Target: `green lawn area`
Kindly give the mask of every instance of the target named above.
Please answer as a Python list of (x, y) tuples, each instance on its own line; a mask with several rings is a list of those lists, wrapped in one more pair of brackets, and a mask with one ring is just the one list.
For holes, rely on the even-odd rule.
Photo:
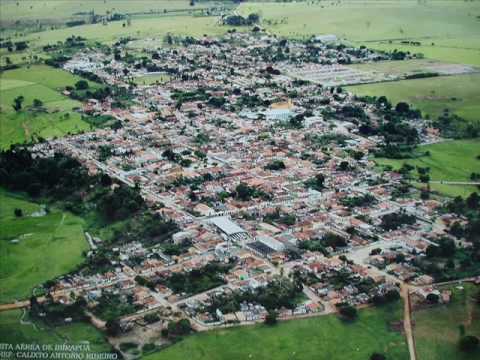
[[(71, 271), (83, 261), (82, 252), (89, 249), (83, 233), (84, 225), (84, 220), (69, 213), (53, 209), (48, 214), (41, 216), (31, 216), (41, 210), (40, 206), (21, 197), (4, 191), (0, 191), (0, 252), (1, 256), (0, 267), (0, 303), (7, 303), (19, 299), (28, 298), (33, 287), (55, 277)], [(19, 218), (15, 217), (14, 212), (15, 207), (23, 210), (23, 216)], [(18, 239), (18, 243), (11, 243), (13, 239)]]
[[(421, 146), (417, 150), (420, 154), (430, 150), (430, 156), (422, 156), (418, 158), (399, 160), (394, 159), (374, 158), (375, 162), (379, 165), (389, 165), (396, 169), (398, 169), (405, 163), (415, 166), (430, 168), (430, 179), (438, 181), (446, 180), (453, 181), (469, 181), (471, 172), (478, 172), (480, 168), (480, 161), (476, 158), (480, 153), (480, 139), (474, 140), (453, 140), (431, 145)], [(449, 196), (459, 196), (467, 197), (470, 193), (479, 190), (474, 186), (468, 186), (437, 184), (431, 184), (431, 189)], [(411, 175), (416, 175), (415, 169)]]
[(480, 306), (472, 298), (480, 290), (478, 286), (466, 284), (463, 291), (452, 287), (453, 295), (452, 302), (447, 305), (441, 305), (426, 309), (419, 310), (414, 312), (415, 325), (414, 330), (418, 360), (449, 360), (453, 359), (464, 360), (480, 359), (480, 349), (471, 354), (464, 354), (458, 350), (457, 345), (460, 335), (460, 325), (465, 325), (465, 335), (471, 335), (480, 336)]
[[(80, 102), (72, 100), (60, 93), (68, 85), (72, 86), (81, 78), (62, 70), (43, 65), (35, 65), (30, 67), (24, 67), (2, 73), (0, 79), (0, 148), (5, 148), (15, 143), (22, 143), (26, 141), (30, 141), (32, 137), (39, 136), (46, 138), (59, 137), (69, 133), (76, 133), (80, 131), (90, 129), (90, 125), (82, 120), (79, 113), (72, 111), (73, 108), (81, 106)], [(48, 112), (36, 112), (29, 110), (34, 99), (41, 99)], [(23, 111), (15, 112), (12, 107), (13, 101), (18, 96), (23, 96), (25, 99), (23, 103)], [(90, 82), (90, 87), (97, 87), (97, 84)]]
[(204, 34), (217, 35), (225, 33), (230, 27), (218, 25), (216, 17), (196, 17), (179, 15), (177, 16), (168, 16), (137, 18), (132, 19), (131, 26), (127, 27), (123, 27), (121, 21), (111, 22), (107, 25), (97, 24), (91, 24), (68, 28), (64, 28), (53, 30), (33, 33), (26, 36), (25, 39), (32, 42), (35, 46), (41, 46), (54, 43), (58, 41), (63, 41), (67, 38), (73, 35), (83, 37), (89, 40), (100, 41), (106, 43), (114, 43), (118, 38), (131, 37), (135, 38), (154, 37), (162, 39), (168, 32), (183, 35), (187, 35), (200, 37)]
[(144, 357), (144, 360), (197, 360), (252, 359), (279, 360), (294, 359), (363, 360), (368, 359), (373, 352), (380, 352), (386, 354), (389, 360), (409, 359), (405, 338), (402, 334), (391, 329), (390, 324), (400, 320), (402, 315), (402, 307), (399, 303), (381, 308), (366, 309), (359, 312), (359, 319), (353, 323), (345, 323), (334, 315), (282, 322), (273, 327), (262, 325), (243, 327), (214, 331), (192, 335), (164, 350)]
[(164, 83), (170, 80), (170, 76), (166, 74), (153, 74), (151, 75), (147, 75), (135, 78), (134, 82), (139, 85), (150, 85), (154, 84), (158, 82), (160, 84)]
[(480, 74), (469, 74), (467, 75), (446, 76), (381, 83), (350, 86), (346, 89), (355, 94), (362, 95), (379, 96), (384, 95), (394, 104), (403, 101), (413, 104), (413, 106), (421, 110), (424, 115), (430, 115), (434, 120), (447, 108), (452, 112), (470, 121), (480, 121)]
[(10, 311), (0, 312), (0, 337), (3, 343), (7, 343), (16, 344), (20, 343), (47, 344), (64, 344), (62, 343), (76, 344), (89, 342), (91, 352), (110, 352), (111, 348), (103, 334), (88, 323), (75, 323), (51, 328), (42, 323), (37, 322), (31, 323), (27, 315), (22, 319), (27, 323), (21, 324), (22, 314), (22, 310), (14, 310)]

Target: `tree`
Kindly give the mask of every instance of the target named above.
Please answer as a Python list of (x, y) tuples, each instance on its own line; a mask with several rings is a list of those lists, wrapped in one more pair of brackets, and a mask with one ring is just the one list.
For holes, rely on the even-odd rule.
[(15, 208), (14, 213), (16, 217), (22, 217), (23, 215), (23, 213), (22, 209), (18, 208)]
[(460, 222), (457, 221), (453, 223), (448, 232), (457, 238), (461, 238), (463, 237), (465, 233), (465, 229), (464, 228), (460, 223)]
[(408, 104), (404, 102), (400, 102), (396, 105), (395, 110), (396, 112), (400, 114), (405, 114), (409, 112), (410, 108)]
[(385, 299), (389, 302), (391, 302), (396, 301), (400, 299), (400, 294), (398, 290), (392, 289), (393, 290), (389, 290), (385, 295)]
[(267, 314), (265, 318), (265, 324), (271, 326), (276, 324), (277, 322), (278, 315), (276, 311), (272, 310), (270, 310)]
[(431, 293), (427, 295), (426, 299), (428, 303), (433, 304), (437, 304), (439, 301), (439, 296), (437, 294)]
[(423, 174), (419, 176), (419, 178), (420, 182), (424, 183), (428, 183), (430, 180), (430, 176), (426, 174)]
[(85, 80), (80, 80), (75, 83), (75, 88), (78, 90), (85, 90), (89, 88), (89, 85), (87, 81)]
[(478, 337), (470, 335), (466, 335), (468, 336), (463, 336), (459, 341), (459, 347), (461, 351), (466, 352), (472, 352), (476, 350), (478, 348), (480, 341)]
[(346, 320), (350, 320), (351, 321), (356, 319), (358, 315), (357, 309), (354, 307), (350, 305), (344, 305), (340, 307), (339, 312)]
[(350, 166), (348, 162), (346, 161), (342, 161), (338, 167), (337, 169), (340, 171), (346, 171), (350, 170)]
[(39, 108), (43, 106), (43, 102), (42, 101), (38, 99), (34, 99), (33, 101), (33, 105), (35, 108)]
[(106, 326), (106, 330), (109, 335), (115, 336), (121, 333), (121, 328), (119, 320), (108, 320), (105, 325)]
[(466, 200), (466, 204), (470, 209), (474, 210), (479, 209), (480, 201), (480, 196), (475, 192), (474, 192), (470, 194), (470, 195)]
[(19, 96), (14, 99), (14, 104), (12, 105), (15, 111), (17, 112), (21, 110), (22, 109), (22, 105), (24, 101), (24, 97), (23, 96)]
[(236, 188), (235, 190), (238, 198), (244, 201), (249, 201), (253, 194), (252, 188), (250, 188), (247, 184), (243, 183), (240, 183)]
[(376, 353), (374, 353), (370, 356), (370, 360), (386, 360), (386, 356), (382, 354), (378, 353), (374, 352)]
[(190, 322), (188, 319), (182, 319), (176, 322), (174, 321), (170, 321), (168, 325), (168, 335), (171, 336), (180, 336), (189, 334), (192, 330)]
[(306, 181), (305, 185), (318, 191), (321, 191), (324, 187), (325, 178), (323, 174), (317, 174), (315, 177), (310, 179)]

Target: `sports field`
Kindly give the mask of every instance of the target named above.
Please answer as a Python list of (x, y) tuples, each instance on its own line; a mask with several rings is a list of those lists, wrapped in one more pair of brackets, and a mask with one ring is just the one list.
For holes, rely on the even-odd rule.
[[(80, 102), (70, 99), (60, 92), (68, 85), (72, 86), (81, 78), (62, 70), (52, 68), (45, 65), (35, 65), (30, 67), (24, 67), (2, 73), (0, 80), (0, 130), (2, 135), (0, 141), (0, 147), (5, 148), (15, 143), (21, 143), (25, 141), (30, 141), (32, 137), (50, 138), (89, 129), (91, 127), (86, 122), (82, 121), (80, 115), (71, 109), (81, 106)], [(34, 98), (42, 101), (47, 111), (43, 112), (30, 111)], [(16, 113), (12, 106), (14, 99), (19, 96), (24, 96), (23, 109)], [(95, 87), (94, 83), (90, 82), (90, 86)]]
[[(0, 252), (1, 256), (0, 267), (0, 303), (8, 303), (20, 299), (28, 298), (31, 294), (32, 288), (48, 280), (72, 270), (83, 261), (82, 252), (88, 250), (88, 245), (83, 232), (84, 224), (83, 220), (69, 213), (53, 209), (46, 214), (40, 205), (29, 201), (20, 196), (0, 190)], [(13, 211), (18, 208), (22, 210), (24, 216), (16, 217)]]
[(161, 84), (167, 82), (170, 78), (170, 76), (166, 74), (155, 74), (151, 75), (147, 75), (135, 78), (134, 81), (137, 85), (150, 85), (158, 83)]
[[(469, 181), (471, 172), (478, 172), (480, 168), (480, 160), (476, 158), (480, 153), (480, 138), (473, 140), (464, 140), (446, 141), (442, 143), (419, 147), (417, 150), (418, 153), (430, 152), (431, 156), (423, 156), (413, 159), (408, 159), (402, 160), (375, 158), (376, 163), (380, 165), (389, 165), (396, 169), (398, 169), (405, 163), (415, 166), (430, 168), (430, 176), (431, 180), (442, 181)], [(475, 186), (436, 184), (431, 184), (431, 189), (450, 196), (459, 196), (467, 197), (470, 193), (478, 190)], [(411, 175), (416, 175), (415, 169)]]
[(11, 311), (0, 312), (0, 337), (2, 343), (19, 344), (23, 343), (28, 344), (62, 344), (66, 343), (71, 344), (78, 344), (88, 342), (91, 352), (110, 352), (111, 347), (106, 340), (103, 334), (88, 323), (75, 323), (53, 328), (48, 327), (42, 323), (36, 322), (32, 323), (28, 316), (23, 314), (22, 310), (13, 310)]
[(350, 86), (346, 89), (355, 94), (361, 95), (380, 96), (385, 95), (391, 102), (395, 104), (401, 101), (406, 101), (422, 111), (423, 115), (428, 115), (433, 119), (437, 118), (446, 109), (470, 121), (480, 121), (480, 74), (463, 75), (447, 76), (391, 82)]
[(379, 308), (366, 309), (359, 312), (359, 319), (352, 323), (345, 323), (334, 315), (324, 316), (292, 321), (282, 322), (272, 327), (261, 325), (220, 330), (192, 335), (164, 350), (145, 357), (144, 360), (182, 360), (186, 359), (195, 360), (211, 360), (230, 359), (234, 360), (255, 359), (267, 360), (276, 359), (280, 360), (295, 359), (305, 360), (318, 359), (338, 360), (336, 359), (363, 360), (368, 359), (373, 352), (385, 353), (389, 360), (409, 359), (405, 338), (399, 331), (393, 330), (392, 324), (401, 320), (402, 307), (400, 303)]
[(415, 323), (414, 331), (418, 360), (449, 360), (453, 359), (464, 360), (472, 360), (480, 358), (480, 349), (470, 354), (459, 351), (457, 345), (461, 332), (460, 326), (463, 325), (465, 330), (465, 335), (471, 335), (480, 336), (480, 306), (475, 302), (475, 297), (480, 289), (479, 287), (471, 284), (465, 284), (462, 288), (454, 287), (448, 288), (454, 291), (451, 303), (446, 305), (440, 305), (425, 309), (414, 311), (413, 316)]

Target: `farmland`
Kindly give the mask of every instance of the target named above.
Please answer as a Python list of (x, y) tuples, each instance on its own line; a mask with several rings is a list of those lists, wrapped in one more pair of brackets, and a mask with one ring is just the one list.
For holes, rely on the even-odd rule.
[(409, 103), (421, 110), (424, 116), (428, 115), (433, 119), (437, 118), (446, 109), (470, 121), (480, 121), (480, 93), (478, 87), (480, 80), (480, 74), (470, 74), (466, 75), (460, 75), (409, 80), (404, 80), (393, 82), (359, 85), (352, 86), (347, 88), (351, 92), (358, 95), (385, 96), (393, 103), (404, 101)]
[[(430, 156), (423, 156), (413, 159), (400, 160), (386, 159), (374, 159), (380, 166), (389, 165), (398, 170), (405, 162), (414, 166), (425, 167), (429, 167), (431, 180), (442, 181), (442, 180), (457, 181), (468, 181), (471, 173), (480, 169), (480, 162), (477, 158), (480, 153), (480, 140), (468, 140), (448, 141), (441, 143), (419, 147), (418, 152), (430, 151)], [(431, 189), (450, 196), (467, 196), (472, 192), (477, 190), (474, 186), (464, 186), (440, 184), (431, 184)]]
[(475, 286), (470, 284), (464, 284), (463, 288), (453, 287), (449, 289), (453, 291), (451, 304), (435, 306), (431, 308), (421, 309), (414, 312), (415, 327), (414, 332), (416, 341), (418, 360), (444, 360), (451, 359), (468, 360), (478, 359), (480, 353), (478, 349), (473, 353), (463, 353), (458, 350), (457, 345), (461, 332), (460, 326), (463, 325), (465, 330), (465, 335), (480, 335), (480, 306), (473, 300), (479, 289)]
[[(82, 121), (80, 115), (72, 109), (81, 105), (78, 101), (72, 100), (60, 93), (68, 85), (73, 86), (80, 78), (65, 71), (56, 69), (43, 65), (35, 65), (27, 68), (21, 68), (4, 72), (1, 76), (0, 81), (1, 100), (0, 127), (2, 135), (0, 144), (1, 148), (6, 148), (11, 144), (29, 141), (34, 137), (50, 138), (89, 129), (91, 127), (86, 122)], [(19, 96), (24, 96), (24, 110), (17, 112), (12, 109), (14, 99)], [(32, 105), (34, 98), (42, 101), (46, 111), (31, 111), (28, 107)], [(94, 83), (89, 84), (95, 88)]]
[(19, 310), (12, 310), (10, 311), (0, 312), (0, 337), (3, 343), (23, 343), (50, 344), (62, 344), (66, 342), (72, 344), (77, 344), (87, 342), (89, 343), (91, 352), (109, 352), (110, 346), (102, 333), (89, 324), (81, 322), (52, 328), (38, 322), (33, 322)]
[[(4, 21), (8, 20), (13, 21), (39, 20), (43, 21), (57, 19), (65, 19), (77, 16), (83, 13), (93, 11), (96, 13), (103, 13), (110, 11), (120, 13), (130, 13), (142, 11), (148, 12), (153, 11), (189, 9), (189, 1), (185, 0), (139, 0), (131, 2), (120, 0), (77, 2), (73, 2), (69, 0), (48, 0), (39, 2), (35, 0), (25, 0), (18, 2), (15, 0), (2, 0), (2, 11), (4, 15)], [(208, 3), (200, 3), (197, 5), (201, 7), (209, 5)]]
[[(0, 276), (2, 287), (0, 294), (0, 303), (4, 303), (29, 296), (33, 287), (57, 276), (70, 271), (83, 260), (82, 253), (89, 248), (83, 233), (83, 220), (68, 213), (53, 209), (45, 213), (40, 205), (29, 201), (19, 196), (2, 191), (0, 195), (0, 251), (2, 259), (0, 266)], [(20, 217), (14, 215), (14, 209), (21, 209), (24, 215)]]
[[(416, 39), (429, 44), (434, 43), (439, 45), (441, 50), (436, 51), (438, 47), (432, 46), (433, 50), (426, 55), (435, 59), (480, 65), (480, 45), (476, 39), (478, 35), (478, 21), (474, 15), (479, 10), (480, 5), (475, 2), (444, 1), (430, 2), (426, 5), (420, 4), (416, 1), (343, 1), (338, 3), (321, 2), (317, 3), (288, 3), (284, 4), (268, 3), (245, 3), (241, 5), (239, 11), (245, 14), (252, 12), (261, 12), (268, 29), (284, 36), (291, 37), (303, 37), (321, 33), (335, 34), (341, 38), (373, 47), (388, 49), (384, 44), (390, 45), (389, 41), (394, 41), (400, 39)], [(414, 52), (420, 52), (428, 48), (425, 44), (425, 48), (408, 48)], [(402, 48), (401, 44), (394, 44), (395, 49)], [(459, 53), (455, 56), (453, 49), (460, 49)]]
[(37, 46), (42, 46), (64, 40), (73, 35), (80, 36), (92, 41), (100, 41), (106, 43), (112, 43), (117, 40), (129, 36), (138, 38), (155, 36), (154, 37), (161, 38), (168, 33), (174, 33), (180, 35), (187, 35), (200, 37), (204, 34), (217, 35), (222, 34), (230, 28), (219, 25), (215, 17), (196, 17), (180, 15), (176, 16), (146, 17), (134, 18), (131, 22), (131, 26), (124, 27), (122, 21), (111, 22), (107, 25), (97, 24), (91, 24), (67, 28), (62, 28), (49, 31), (37, 32), (29, 34), (24, 38)]
[(408, 359), (408, 352), (404, 337), (401, 333), (392, 329), (392, 323), (399, 321), (401, 317), (401, 303), (379, 308), (367, 309), (360, 311), (358, 320), (353, 323), (345, 323), (334, 315), (325, 316), (293, 321), (282, 322), (274, 327), (260, 325), (234, 328), (227, 330), (219, 330), (193, 335), (170, 347), (158, 353), (144, 357), (145, 360), (160, 360), (167, 359), (171, 360), (230, 359), (310, 359), (317, 358), (321, 354), (320, 358), (331, 359), (367, 359), (374, 351), (388, 353), (388, 358), (393, 360)]

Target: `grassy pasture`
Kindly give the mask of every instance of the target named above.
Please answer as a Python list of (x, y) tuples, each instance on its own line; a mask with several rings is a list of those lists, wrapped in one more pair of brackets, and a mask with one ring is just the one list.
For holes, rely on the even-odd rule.
[[(1, 190), (0, 195), (0, 252), (1, 256), (0, 269), (0, 281), (2, 285), (0, 291), (0, 303), (5, 303), (28, 297), (33, 287), (45, 281), (70, 271), (78, 264), (82, 262), (82, 252), (88, 249), (88, 245), (85, 239), (83, 231), (85, 225), (83, 220), (69, 213), (53, 209), (48, 213), (41, 216), (31, 216), (42, 210), (40, 206), (21, 197)], [(16, 208), (22, 209), (23, 216), (18, 218), (13, 214)], [(18, 243), (11, 243), (13, 239), (18, 239)]]
[(286, 17), (286, 23), (275, 25), (266, 25), (271, 30), (277, 31), (282, 35), (290, 36), (300, 35), (300, 36), (323, 33), (332, 33), (352, 41), (368, 41), (389, 39), (431, 37), (443, 38), (457, 36), (471, 36), (478, 33), (478, 21), (475, 16), (480, 7), (478, 3), (467, 3), (456, 1), (430, 1), (426, 6), (410, 0), (398, 1), (368, 1), (343, 1), (339, 3), (331, 3), (323, 2), (312, 4), (308, 2), (294, 3), (243, 3), (238, 10), (242, 13), (260, 12), (265, 20), (280, 20)]
[[(75, 323), (57, 327), (51, 328), (37, 322), (31, 323), (27, 316), (23, 317), (22, 311), (18, 310), (11, 310), (13, 311), (0, 312), (0, 337), (3, 343), (7, 343), (16, 344), (20, 343), (49, 344), (61, 344), (65, 343), (72, 344), (77, 344), (87, 342), (89, 343), (91, 352), (109, 352), (111, 348), (103, 334), (88, 323)], [(23, 318), (24, 323), (20, 323)]]
[[(440, 60), (480, 65), (480, 44), (478, 40), (480, 33), (477, 16), (480, 12), (480, 2), (442, 1), (428, 1), (426, 5), (410, 0), (398, 1), (394, 0), (378, 1), (361, 1), (321, 2), (312, 4), (307, 2), (297, 3), (242, 3), (239, 8), (239, 12), (246, 14), (253, 12), (260, 12), (264, 20), (264, 26), (271, 31), (287, 37), (305, 37), (318, 34), (333, 34), (353, 42), (384, 50), (402, 49), (417, 53), (422, 52), (428, 57)], [(434, 42), (435, 46), (414, 47), (388, 43), (399, 39), (412, 39), (427, 44)]]
[[(468, 140), (448, 141), (441, 143), (419, 147), (418, 152), (430, 151), (431, 156), (423, 156), (413, 159), (400, 160), (378, 158), (374, 159), (379, 166), (389, 165), (395, 169), (399, 169), (405, 163), (415, 166), (424, 167), (429, 167), (431, 180), (468, 181), (471, 173), (480, 171), (480, 161), (476, 158), (480, 153), (480, 139), (475, 140)], [(439, 184), (431, 184), (431, 189), (450, 196), (468, 196), (471, 192), (478, 191), (475, 186), (466, 186)], [(416, 173), (415, 170), (412, 174)]]
[(409, 358), (407, 346), (403, 335), (391, 329), (391, 323), (399, 321), (402, 315), (401, 302), (381, 308), (366, 309), (359, 312), (359, 319), (352, 323), (345, 323), (333, 315), (282, 322), (273, 327), (262, 325), (243, 327), (214, 331), (192, 335), (164, 350), (144, 357), (145, 360), (182, 360), (186, 359), (197, 360), (210, 359), (214, 360), (227, 359), (238, 360), (248, 359), (277, 360), (298, 359), (361, 360), (368, 359), (373, 352), (380, 352), (386, 354), (388, 359), (397, 360)]
[[(40, 1), (36, 0), (2, 0), (2, 10), (4, 18), (11, 21), (34, 20), (66, 19), (77, 15), (81, 13), (89, 12), (93, 10), (96, 14), (100, 14), (104, 15), (108, 11), (112, 13), (133, 13), (141, 11), (159, 11), (191, 8), (189, 0), (139, 0), (131, 1), (117, 0), (97, 1), (45, 0)], [(201, 1), (195, 7), (204, 7), (210, 4)]]
[(419, 360), (448, 360), (452, 359), (465, 360), (471, 360), (480, 358), (480, 350), (470, 354), (460, 352), (457, 347), (457, 343), (460, 337), (460, 325), (465, 326), (465, 335), (471, 335), (480, 336), (480, 306), (474, 301), (474, 297), (479, 290), (478, 286), (470, 284), (464, 284), (464, 291), (452, 286), (453, 295), (451, 303), (446, 305), (441, 305), (430, 308), (420, 310), (413, 312), (413, 317), (415, 321), (414, 334), (416, 342), (417, 355)]
[[(62, 136), (68, 133), (75, 133), (83, 130), (87, 130), (91, 127), (85, 122), (81, 120), (80, 114), (73, 112), (72, 108), (81, 106), (80, 102), (71, 99), (61, 94), (61, 90), (68, 85), (72, 86), (81, 78), (62, 70), (56, 69), (43, 65), (35, 65), (28, 68), (23, 68), (7, 71), (1, 74), (0, 83), (0, 128), (1, 132), (0, 141), (0, 147), (5, 148), (15, 143), (20, 143), (30, 140), (32, 136), (40, 136), (46, 138), (57, 136)], [(33, 112), (28, 110), (34, 99), (42, 100), (48, 112)], [(15, 112), (12, 107), (13, 100), (19, 95), (24, 96), (23, 111)], [(90, 87), (99, 86), (90, 81)]]
[(108, 25), (94, 24), (79, 26), (71, 28), (65, 28), (29, 34), (24, 38), (37, 46), (41, 46), (54, 43), (58, 41), (63, 41), (72, 35), (81, 36), (87, 39), (108, 43), (112, 43), (119, 38), (126, 37), (141, 38), (150, 36), (160, 38), (169, 32), (181, 35), (188, 35), (200, 37), (204, 34), (217, 35), (225, 33), (230, 27), (217, 25), (217, 18), (211, 17), (173, 16), (165, 16), (153, 18), (132, 18), (131, 26), (123, 27), (121, 21), (108, 23)]
[(480, 34), (476, 34), (473, 36), (464, 36), (449, 38), (420, 39), (422, 45), (417, 46), (402, 44), (398, 41), (390, 41), (358, 42), (353, 43), (358, 46), (364, 45), (370, 48), (385, 51), (392, 51), (396, 49), (410, 52), (414, 54), (422, 53), (425, 58), (435, 59), (453, 63), (467, 64), (469, 65), (480, 66), (480, 41), (477, 40)]
[(452, 112), (470, 121), (480, 121), (480, 74), (476, 73), (475, 74), (448, 76), (430, 78), (418, 79), (372, 84), (358, 85), (347, 87), (348, 90), (355, 94), (362, 95), (379, 96), (384, 95), (394, 103), (401, 101), (406, 101), (422, 111), (424, 115), (429, 114), (432, 118), (436, 118), (447, 108)]

